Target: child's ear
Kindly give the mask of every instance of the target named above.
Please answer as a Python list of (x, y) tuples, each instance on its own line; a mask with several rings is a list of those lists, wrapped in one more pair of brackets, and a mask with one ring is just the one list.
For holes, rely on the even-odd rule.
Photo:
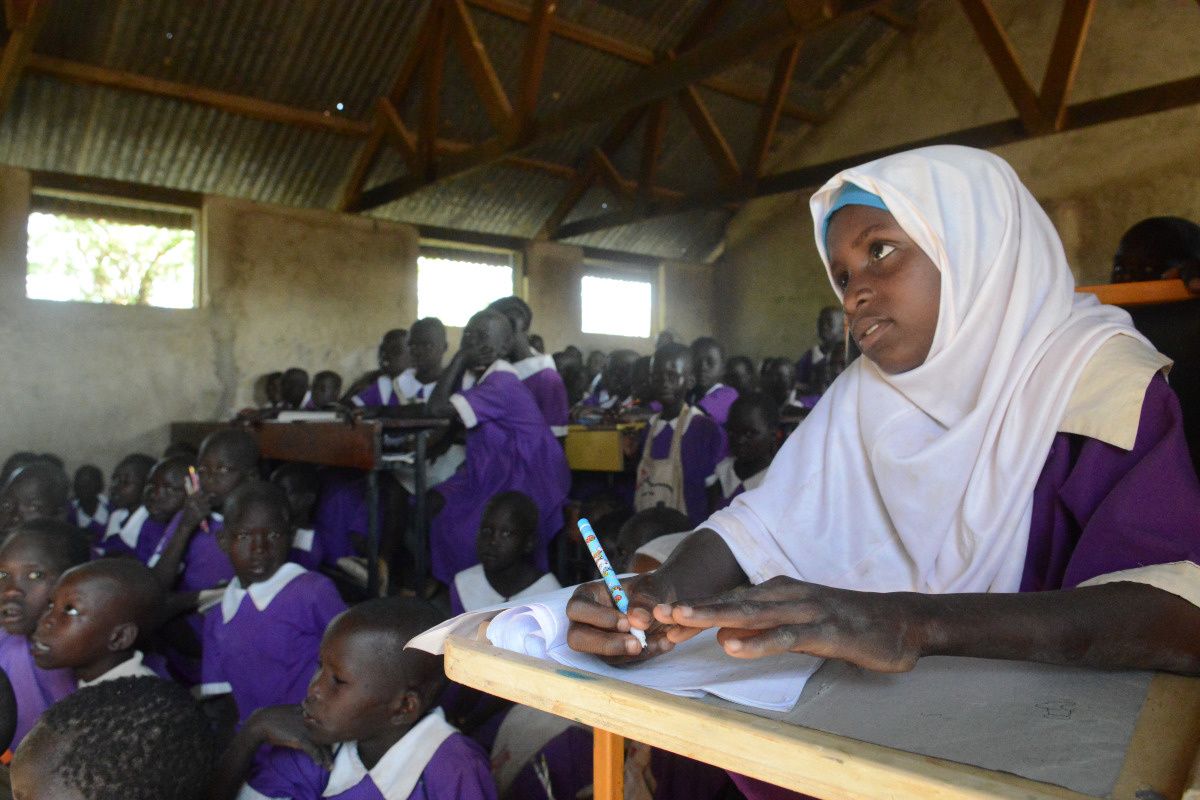
[(417, 720), (421, 713), (422, 707), (421, 696), (416, 689), (409, 688), (400, 693), (394, 698), (391, 710), (391, 723), (395, 725), (410, 724)]
[(108, 648), (110, 651), (117, 652), (131, 649), (137, 640), (139, 633), (139, 629), (137, 624), (133, 622), (129, 622), (119, 624), (112, 629), (108, 641)]

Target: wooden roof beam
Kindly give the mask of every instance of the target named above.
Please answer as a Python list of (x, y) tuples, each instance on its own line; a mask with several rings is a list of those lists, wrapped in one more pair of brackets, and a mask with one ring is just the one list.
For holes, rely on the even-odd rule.
[(962, 7), (987, 57), (997, 74), (1026, 129), (1032, 133), (1042, 128), (1039, 98), (1025, 74), (1013, 45), (987, 0), (959, 0)]
[(654, 103), (649, 110), (644, 130), (637, 185), (637, 195), (642, 202), (649, 200), (654, 192), (654, 181), (666, 127), (667, 107), (665, 99)]
[[(839, 171), (899, 152), (937, 144), (957, 144), (987, 149), (1052, 134), (1047, 130), (1029, 133), (1019, 117), (1008, 120), (932, 136), (890, 147), (879, 149), (763, 177), (753, 189), (738, 191), (727, 190), (678, 201), (668, 200), (655, 203), (637, 213), (624, 211), (577, 221), (561, 226), (555, 238), (566, 239), (659, 216), (703, 209), (723, 207), (758, 197), (791, 192), (811, 192)], [(1087, 101), (1067, 106), (1063, 131), (1078, 130), (1097, 125), (1200, 104), (1200, 75)]]
[(520, 87), (515, 112), (516, 116), (515, 125), (525, 132), (535, 115), (550, 37), (556, 17), (557, 7), (557, 0), (534, 0), (520, 67)]
[[(409, 176), (426, 182), (435, 179), (437, 169), (436, 144), (440, 121), (440, 107), (445, 65), (449, 22), (444, 4), (437, 4), (431, 11), (433, 20), (428, 30), (427, 44), (422, 72), (422, 90), (418, 133), (416, 144), (419, 168)], [(359, 204), (371, 190), (366, 190), (358, 199)]]
[[(654, 66), (659, 59), (652, 50), (608, 35), (557, 16), (551, 27), (551, 32), (558, 37), (641, 66)], [(736, 82), (713, 76), (700, 82), (704, 87), (744, 102), (761, 105), (765, 102), (765, 92)], [(466, 0), (474, 7), (523, 23), (531, 21), (532, 12), (530, 8), (512, 0)], [(823, 111), (813, 108), (806, 108), (793, 102), (784, 104), (784, 116), (808, 123), (820, 122), (824, 117)]]
[(678, 96), (680, 104), (721, 176), (721, 181), (726, 185), (734, 185), (740, 182), (742, 178), (741, 167), (728, 142), (720, 130), (696, 88), (690, 85), (680, 92)]
[(744, 172), (746, 182), (756, 182), (761, 175), (764, 163), (772, 145), (781, 115), (783, 101), (787, 93), (797, 62), (801, 43), (795, 42), (785, 47), (777, 58), (771, 85), (768, 94), (768, 102), (761, 112), (752, 147)]
[(447, 0), (446, 12), (449, 27), (454, 39), (457, 50), (475, 89), (494, 128), (500, 132), (507, 132), (513, 125), (514, 113), (506, 92), (487, 54), (486, 48), (480, 37), (464, 0)]
[(6, 20), (10, 29), (9, 37), (0, 56), (0, 118), (6, 112), (19, 81), (27, 66), (32, 54), (33, 45), (41, 31), (47, 17), (49, 4), (48, 0), (33, 0), (23, 3), (10, 0), (6, 4)]
[(1076, 76), (1086, 37), (1096, 6), (1095, 0), (1064, 0), (1063, 8), (1041, 89), (1039, 100), (1042, 127), (1054, 131), (1059, 131), (1066, 122), (1066, 112), (1068, 96)]
[[(777, 49), (807, 33), (826, 27), (836, 21), (868, 12), (884, 0), (828, 0), (820, 4), (806, 6), (798, 17), (796, 10), (785, 10), (761, 16), (734, 32), (705, 42), (674, 60), (661, 64), (622, 84), (574, 105), (550, 112), (534, 120), (531, 134), (518, 137), (498, 136), (483, 143), (454, 160), (447, 159), (439, 166), (438, 175), (445, 177), (460, 175), (485, 167), (514, 152), (545, 143), (573, 130), (649, 104), (752, 57), (762, 50)], [(358, 210), (378, 207), (419, 190), (432, 183), (433, 175), (406, 176), (364, 191)]]

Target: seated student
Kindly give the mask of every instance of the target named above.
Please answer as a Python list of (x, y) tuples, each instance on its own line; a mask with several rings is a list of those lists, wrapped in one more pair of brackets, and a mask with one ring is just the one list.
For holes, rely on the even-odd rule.
[(721, 382), (725, 372), (725, 358), (724, 349), (717, 340), (711, 337), (701, 337), (691, 344), (691, 354), (695, 385), (690, 395), (690, 401), (719, 424), (723, 426), (727, 420), (730, 406), (738, 396), (737, 390)]
[(724, 383), (737, 391), (740, 395), (757, 391), (758, 377), (753, 360), (746, 356), (738, 355), (727, 359)]
[(266, 403), (265, 408), (269, 410), (282, 408), (283, 404), (282, 386), (283, 372), (279, 371), (267, 373), (264, 377), (264, 392)]
[(8, 675), (17, 699), (18, 721), (14, 746), (26, 735), (46, 708), (75, 689), (75, 679), (69, 670), (44, 671), (34, 663), (29, 640), (49, 603), (54, 585), (63, 572), (88, 560), (90, 554), (86, 535), (65, 521), (44, 519), (21, 523), (0, 547), (0, 625), (5, 630), (0, 636), (0, 669)]
[(132, 513), (142, 504), (145, 484), (150, 471), (156, 462), (154, 458), (141, 452), (125, 456), (116, 466), (110, 479), (108, 496), (110, 509), (108, 523), (104, 534), (105, 538), (118, 534)]
[(172, 519), (183, 507), (186, 497), (186, 483), (192, 463), (190, 458), (176, 456), (164, 458), (151, 469), (145, 484), (143, 495), (143, 504), (136, 509), (116, 534), (105, 537), (100, 544), (101, 553), (108, 556), (130, 554), (144, 564), (149, 562), (162, 539)]
[(538, 543), (539, 510), (536, 504), (526, 495), (515, 490), (495, 495), (485, 506), (476, 541), (476, 549), (480, 563), (456, 574), (450, 589), (451, 613), (455, 615), (511, 600), (535, 595), (561, 588), (555, 576), (534, 566), (532, 555)]
[(105, 534), (109, 512), (108, 498), (103, 495), (104, 481), (103, 474), (99, 468), (91, 464), (84, 464), (77, 469), (73, 478), (73, 496), (71, 500), (71, 520), (77, 527), (87, 530), (95, 540), (99, 540)]
[(633, 368), (639, 357), (633, 350), (622, 349), (611, 352), (590, 394), (583, 400), (580, 408), (576, 409), (576, 415), (581, 418), (591, 416), (590, 409), (602, 411), (618, 411), (632, 404)]
[[(487, 501), (500, 492), (522, 490), (534, 500), (539, 510), (538, 541), (533, 560), (542, 571), (548, 567), (547, 547), (562, 525), (562, 511), (570, 485), (570, 475), (563, 449), (554, 438), (531, 393), (502, 355), (512, 350), (513, 327), (506, 317), (493, 309), (474, 314), (463, 332), (461, 348), (445, 371), (428, 403), (429, 414), (460, 419), (466, 428), (466, 461), (453, 476), (428, 492), (432, 517), (429, 537), (434, 578), (448, 584), (457, 573), (477, 563), (475, 540)], [(477, 377), (473, 387), (453, 393), (468, 370)]]
[(444, 324), (438, 318), (428, 317), (417, 320), (413, 325), (408, 338), (408, 347), (409, 359), (412, 365), (399, 375), (395, 382), (396, 388), (406, 400), (426, 401), (442, 372), (442, 362), (448, 346)]
[(293, 532), (289, 554), (289, 560), (310, 570), (318, 570), (324, 560), (325, 548), (322, 538), (314, 529), (313, 516), (320, 488), (317, 470), (313, 465), (294, 462), (284, 462), (271, 475), (269, 480), (283, 491), (288, 502), (290, 528)]
[(163, 602), (164, 591), (148, 568), (132, 559), (103, 559), (73, 567), (62, 574), (54, 588), (49, 606), (42, 615), (30, 642), (34, 662), (43, 670), (71, 670), (80, 688), (116, 678), (159, 675), (145, 662), (143, 653), (135, 647), (139, 637), (149, 632)]
[(395, 380), (408, 366), (407, 329), (392, 329), (385, 333), (378, 347), (377, 356), (379, 369), (376, 377), (360, 389), (354, 391), (356, 387), (352, 387), (351, 404), (360, 407), (385, 407), (402, 405), (402, 396), (397, 390)]
[(48, 464), (38, 461), (22, 467), (15, 471), (0, 491), (0, 539), (22, 523), (42, 519), (66, 520), (68, 513), (69, 489), (65, 474)]
[[(661, 506), (640, 511), (629, 517), (619, 529), (612, 548), (612, 564), (617, 571), (643, 573), (658, 567), (676, 544), (693, 530), (694, 526), (686, 515), (675, 509)], [(670, 542), (659, 542), (668, 538)]]
[(782, 357), (769, 357), (763, 361), (761, 369), (761, 391), (779, 405), (781, 413), (799, 413), (809, 408), (799, 394), (795, 376), (795, 366), (790, 359)]
[(510, 321), (514, 332), (511, 351), (501, 357), (509, 361), (522, 381), (530, 390), (554, 436), (561, 438), (566, 436), (569, 419), (569, 406), (566, 387), (552, 358), (533, 348), (528, 339), (528, 333), (532, 319), (532, 311), (525, 301), (515, 295), (493, 301), (489, 308), (500, 312)]
[(257, 477), (258, 447), (253, 437), (244, 431), (231, 428), (217, 431), (207, 436), (201, 444), (196, 472), (200, 483), (200, 491), (187, 496), (181, 510), (175, 514), (147, 563), (165, 588), (187, 594), (223, 587), (234, 577), (234, 569), (217, 538), (223, 525), (222, 509), (227, 498), (240, 484)]
[(654, 406), (658, 403), (653, 398), (653, 389), (651, 379), (653, 356), (640, 356), (635, 361), (631, 371), (630, 408), (649, 409), (655, 412)]
[[(442, 616), (426, 603), (415, 599), (387, 598), (363, 602), (337, 617), (329, 626), (320, 647), (320, 662), (301, 705), (261, 709), (249, 717), (220, 760), (210, 800), (281, 798), (300, 800), (375, 798), (390, 800), (487, 800), (497, 797), (486, 753), (447, 723), (435, 701), (444, 683), (442, 658), (404, 647), (410, 638), (441, 621)], [(271, 748), (255, 762), (255, 754), (268, 743)]]
[(290, 508), (283, 490), (269, 482), (248, 482), (231, 493), (226, 503), (227, 517), (218, 537), (221, 545), (237, 573), (226, 589), (219, 604), (204, 615), (200, 696), (208, 697), (231, 693), (242, 722), (255, 710), (265, 706), (301, 702), (316, 662), (320, 640), (329, 622), (346, 608), (330, 578), (287, 561), (291, 540)]
[(733, 498), (760, 485), (779, 445), (780, 433), (780, 421), (779, 410), (773, 399), (764, 394), (758, 393), (741, 397), (732, 406), (726, 428), (730, 454), (716, 466), (717, 481), (710, 489), (710, 510), (715, 511), (729, 505)]
[(1134, 225), (1123, 234), (1114, 256), (1111, 283), (1177, 278), (1182, 279), (1192, 293), (1200, 293), (1200, 225), (1184, 218), (1164, 216), (1144, 219)]
[[(631, 600), (628, 616), (616, 614), (602, 586), (587, 583), (568, 605), (570, 645), (589, 652), (654, 656), (705, 628), (718, 628), (725, 652), (740, 659), (790, 651), (837, 659), (877, 672), (907, 672), (928, 655), (1037, 661), (1083, 667), (1200, 673), (1200, 488), (1184, 443), (1179, 405), (1161, 373), (1169, 363), (1133, 329), (1127, 312), (1078, 293), (1060, 241), (1049, 219), (1009, 165), (993, 153), (939, 145), (883, 158), (834, 176), (810, 201), (819, 251), (863, 352), (780, 450), (764, 484), (715, 514), (655, 572), (624, 583)], [(646, 651), (618, 626), (651, 627)], [(750, 797), (783, 796), (775, 791), (743, 785)]]
[(310, 381), (308, 371), (298, 367), (292, 367), (283, 372), (281, 384), (282, 409), (302, 409), (310, 399)]
[(341, 395), (342, 387), (342, 378), (338, 373), (328, 370), (319, 371), (313, 378), (311, 389), (307, 402), (301, 407), (306, 410), (316, 410), (328, 408), (336, 405)]
[(11, 781), (14, 797), (72, 800), (200, 800), (205, 797), (215, 759), (216, 742), (205, 715), (183, 688), (154, 677), (125, 677), (84, 688), (49, 709), (18, 750), (11, 765)]
[(727, 445), (724, 431), (716, 422), (685, 402), (685, 398), (694, 385), (691, 352), (685, 345), (672, 344), (655, 351), (652, 379), (654, 395), (662, 410), (651, 417), (639, 444), (641, 459), (637, 468), (634, 503), (635, 510), (641, 511), (661, 504), (685, 512), (694, 524), (702, 521), (708, 514), (707, 488), (716, 482), (715, 467), (724, 455)]
[(609, 356), (603, 350), (593, 350), (588, 355), (585, 365), (587, 375), (591, 384), (589, 389), (593, 390), (608, 361)]
[[(826, 306), (819, 313), (817, 325), (818, 343), (803, 354), (794, 367), (798, 394), (807, 397), (819, 397), (845, 368), (845, 311), (837, 306)], [(816, 404), (813, 400), (806, 405)]]

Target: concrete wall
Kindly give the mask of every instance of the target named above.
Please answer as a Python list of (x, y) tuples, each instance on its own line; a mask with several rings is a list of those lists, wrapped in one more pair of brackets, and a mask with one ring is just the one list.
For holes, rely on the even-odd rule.
[[(0, 346), (6, 379), (0, 383), (0, 460), (19, 449), (58, 452), (72, 468), (83, 462), (97, 463), (107, 473), (123, 455), (137, 450), (157, 454), (166, 446), (170, 421), (227, 418), (238, 409), (255, 404), (255, 383), (263, 373), (292, 366), (337, 370), (348, 381), (375, 365), (375, 349), (381, 332), (393, 327), (408, 327), (416, 317), (418, 234), (414, 227), (364, 217), (278, 207), (214, 196), (203, 201), (199, 238), (205, 282), (201, 307), (190, 311), (26, 300), (26, 229), (31, 189), (29, 172), (0, 165)], [(572, 343), (586, 350), (625, 347), (649, 353), (652, 341), (580, 333), (580, 277), (601, 268), (586, 263), (579, 248), (540, 242), (526, 252), (521, 289), (535, 311), (534, 328), (554, 351)], [(625, 267), (623, 274), (653, 282), (658, 305), (652, 337), (665, 324), (687, 339), (713, 330), (712, 268), (672, 262), (656, 267)], [(452, 353), (462, 331), (449, 329)]]
[[(1059, 227), (1071, 265), (1081, 283), (1104, 282), (1120, 233), (1141, 218), (1165, 213), (1200, 219), (1200, 105), (997, 148), (996, 152), (1010, 161)], [(957, 3), (925, 2), (913, 35), (901, 37), (827, 122), (783, 145), (768, 167), (773, 171), (804, 166), (1016, 116), (1014, 110)], [(834, 299), (816, 253), (806, 197), (787, 195), (762, 199), (746, 206), (728, 226), (725, 255), (718, 267), (719, 286), (731, 305), (722, 309), (721, 332), (734, 348), (753, 355), (798, 354), (814, 341), (816, 312)], [(1200, 74), (1200, 21), (1195, 4), (1168, 0), (1109, 0), (1098, 4), (1071, 100), (1081, 101)], [(1040, 84), (1062, 4), (993, 0), (992, 4), (1010, 36), (1034, 87)]]

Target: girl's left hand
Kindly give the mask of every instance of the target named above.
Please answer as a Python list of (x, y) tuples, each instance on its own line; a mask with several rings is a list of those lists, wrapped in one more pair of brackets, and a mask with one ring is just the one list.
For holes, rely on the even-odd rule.
[(790, 651), (846, 661), (871, 670), (883, 672), (911, 671), (921, 654), (926, 628), (921, 595), (913, 593), (874, 593), (837, 589), (778, 576), (757, 586), (745, 587), (706, 599), (656, 606), (654, 616), (658, 622), (693, 628), (720, 628), (717, 639), (731, 657), (756, 658)]

